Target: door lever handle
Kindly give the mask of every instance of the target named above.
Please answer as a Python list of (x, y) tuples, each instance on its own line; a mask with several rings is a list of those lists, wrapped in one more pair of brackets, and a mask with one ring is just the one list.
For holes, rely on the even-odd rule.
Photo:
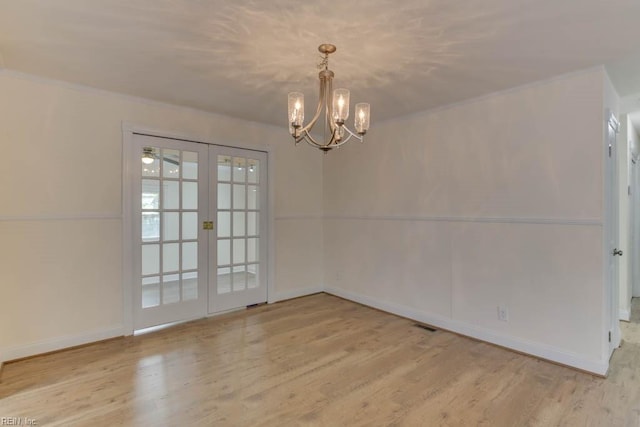
[(621, 256), (623, 255), (623, 251), (619, 249), (615, 248), (614, 248), (613, 252), (613, 256)]

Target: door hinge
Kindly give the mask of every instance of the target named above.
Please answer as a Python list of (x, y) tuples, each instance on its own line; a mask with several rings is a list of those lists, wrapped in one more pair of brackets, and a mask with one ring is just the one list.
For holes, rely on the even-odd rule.
[(608, 154), (610, 158), (612, 155), (612, 145), (609, 145), (608, 148)]
[(631, 193), (631, 188), (629, 184), (628, 189), (628, 194), (630, 197)]
[(608, 334), (608, 341), (611, 342), (612, 340), (611, 331), (609, 331)]

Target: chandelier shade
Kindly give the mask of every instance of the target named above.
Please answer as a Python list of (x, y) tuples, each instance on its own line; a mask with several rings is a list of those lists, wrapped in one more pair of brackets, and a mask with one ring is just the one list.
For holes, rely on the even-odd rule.
[(300, 92), (291, 92), (288, 96), (289, 125), (290, 127), (289, 129), (290, 133), (293, 133), (294, 129), (301, 126), (304, 120), (304, 94)]
[[(304, 120), (304, 94), (300, 92), (292, 92), (288, 94), (288, 113), (289, 131), (297, 144), (302, 141), (325, 152), (341, 146), (353, 138), (362, 141), (369, 127), (370, 121), (370, 105), (366, 103), (360, 103), (356, 104), (354, 116), (354, 126), (355, 132), (350, 130), (346, 125), (346, 121), (349, 117), (350, 101), (350, 90), (342, 88), (332, 90), (332, 84), (334, 73), (328, 67), (328, 58), (330, 54), (336, 51), (336, 46), (329, 44), (322, 44), (317, 48), (324, 56), (319, 65), (320, 70), (319, 77), (320, 82), (318, 104), (313, 118), (305, 125)], [(317, 141), (311, 134), (311, 130), (321, 117), (325, 124), (324, 129), (324, 137), (323, 141)]]
[(359, 134), (365, 134), (369, 127), (370, 113), (370, 105), (367, 103), (358, 103), (355, 107), (355, 113), (354, 126), (356, 130)]

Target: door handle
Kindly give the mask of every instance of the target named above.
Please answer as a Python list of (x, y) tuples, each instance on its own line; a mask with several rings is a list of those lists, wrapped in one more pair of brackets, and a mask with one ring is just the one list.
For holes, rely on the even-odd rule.
[(203, 229), (206, 230), (212, 230), (214, 229), (213, 222), (214, 221), (203, 221)]
[(623, 255), (623, 251), (619, 249), (615, 248), (614, 248), (613, 252), (613, 256), (621, 256)]

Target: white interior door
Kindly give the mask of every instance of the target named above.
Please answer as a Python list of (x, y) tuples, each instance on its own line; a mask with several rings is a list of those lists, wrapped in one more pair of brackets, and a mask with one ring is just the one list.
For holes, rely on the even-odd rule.
[(620, 345), (621, 337), (619, 323), (619, 256), (624, 255), (619, 248), (619, 215), (617, 155), (616, 135), (618, 131), (619, 123), (613, 114), (609, 114), (607, 118), (607, 143), (608, 156), (606, 160), (606, 216), (605, 233), (608, 245), (607, 266), (607, 286), (606, 299), (609, 328), (609, 356)]
[(133, 163), (134, 248), (133, 255), (134, 275), (133, 316), (135, 329), (204, 316), (207, 312), (208, 246), (208, 230), (203, 229), (200, 223), (208, 218), (208, 146), (203, 144), (135, 134), (133, 140), (135, 157)]
[(267, 301), (267, 258), (267, 155), (263, 152), (211, 145), (209, 161), (212, 166), (210, 175), (211, 185), (210, 211), (216, 213), (216, 229), (215, 238), (210, 238), (210, 249), (212, 265), (209, 283), (209, 312), (220, 312)]

